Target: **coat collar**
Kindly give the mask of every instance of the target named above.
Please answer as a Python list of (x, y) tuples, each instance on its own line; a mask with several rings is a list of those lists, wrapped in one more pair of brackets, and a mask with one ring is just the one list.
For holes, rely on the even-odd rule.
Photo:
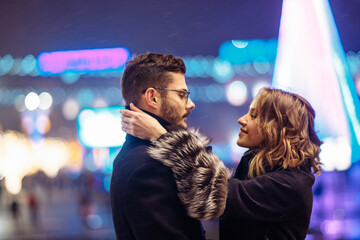
[[(140, 108), (142, 111), (148, 114), (156, 119), (164, 128), (168, 130), (173, 128), (175, 126), (173, 126), (165, 120), (158, 116), (152, 113)], [(134, 140), (149, 141), (147, 140), (143, 140), (132, 135), (128, 134), (126, 136), (126, 140)], [(126, 109), (131, 110), (129, 106), (125, 106)]]

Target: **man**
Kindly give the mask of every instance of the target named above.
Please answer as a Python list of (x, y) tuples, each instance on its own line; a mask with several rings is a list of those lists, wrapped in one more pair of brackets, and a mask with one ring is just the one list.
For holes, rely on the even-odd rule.
[[(217, 205), (219, 202), (225, 206), (225, 199), (217, 199), (211, 196), (211, 202), (214, 209), (212, 211), (217, 213), (206, 214), (203, 205), (201, 200), (199, 206), (201, 213), (195, 211), (195, 216), (184, 206), (181, 197), (186, 188), (179, 186), (175, 178), (176, 173), (168, 166), (150, 156), (147, 151), (152, 142), (127, 134), (123, 147), (114, 161), (110, 192), (110, 196), (113, 219), (117, 239), (149, 239), (153, 240), (160, 239), (205, 239), (204, 232), (200, 221), (194, 218), (218, 217), (224, 209), (219, 212)], [(147, 53), (138, 56), (128, 62), (124, 71), (121, 81), (122, 94), (128, 109), (131, 102), (160, 122), (164, 131), (160, 132), (158, 136), (169, 131), (187, 128), (186, 120), (195, 105), (189, 98), (190, 92), (187, 87), (184, 75), (186, 70), (183, 59), (171, 55)], [(222, 191), (226, 191), (227, 180), (222, 182)], [(191, 178), (186, 184), (192, 184)], [(181, 166), (185, 172), (186, 166)], [(190, 201), (196, 201), (199, 199), (191, 199)], [(188, 199), (193, 197), (187, 194)]]

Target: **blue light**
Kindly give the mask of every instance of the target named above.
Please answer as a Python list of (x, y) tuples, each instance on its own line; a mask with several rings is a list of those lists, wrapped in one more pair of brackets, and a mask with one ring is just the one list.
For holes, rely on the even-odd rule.
[(77, 95), (77, 100), (81, 108), (86, 107), (87, 107), (91, 106), (94, 100), (94, 94), (92, 90), (90, 89), (80, 89)]
[(95, 165), (93, 155), (90, 153), (86, 153), (83, 159), (83, 162), (85, 169), (91, 172), (93, 172), (97, 170), (97, 166)]
[(266, 61), (268, 60), (264, 58), (259, 58), (255, 60), (253, 64), (254, 68), (257, 72), (257, 73), (262, 74), (264, 74), (270, 72), (270, 63)]
[(66, 73), (61, 75), (61, 78), (64, 83), (68, 84), (72, 84), (79, 80), (80, 76), (80, 74), (69, 72)]
[(213, 72), (213, 76), (215, 80), (221, 83), (225, 83), (229, 81), (234, 75), (234, 71), (232, 65), (227, 61), (223, 61), (219, 59), (217, 59), (214, 61)]
[(206, 87), (206, 95), (210, 102), (218, 102), (224, 99), (225, 94), (223, 85), (218, 84), (212, 84)]
[(104, 178), (103, 185), (104, 189), (108, 192), (110, 191), (110, 187), (111, 177), (109, 174), (109, 176), (105, 176)]
[(35, 69), (36, 65), (36, 60), (34, 56), (32, 55), (28, 55), (22, 60), (21, 65), (22, 73), (25, 75), (29, 74)]
[(11, 69), (13, 67), (14, 61), (13, 57), (9, 54), (5, 55), (0, 61), (0, 75), (4, 75), (8, 73)]
[(3, 89), (1, 87), (0, 89), (0, 102), (2, 102), (2, 98), (3, 99), (5, 94)]
[(228, 143), (224, 142), (218, 142), (213, 144), (212, 145), (212, 151), (225, 163), (229, 164), (231, 160), (231, 147)]
[(80, 112), (77, 119), (78, 132), (78, 136), (79, 140), (85, 147), (92, 148), (98, 148), (121, 147), (125, 140), (126, 133), (122, 131), (121, 126), (121, 115), (119, 111), (122, 107), (118, 107), (92, 108), (86, 108), (81, 111)]
[(10, 69), (9, 74), (12, 75), (18, 75), (23, 76), (21, 65), (22, 59), (18, 58), (15, 58), (13, 62), (12, 68)]
[(265, 40), (255, 39), (253, 40), (248, 40), (244, 41), (238, 40), (226, 41), (222, 43), (219, 49), (219, 55), (220, 59), (228, 61), (233, 65), (240, 65), (255, 61), (260, 58), (260, 59), (264, 59), (264, 62), (272, 62), (276, 59), (277, 43), (276, 39)]

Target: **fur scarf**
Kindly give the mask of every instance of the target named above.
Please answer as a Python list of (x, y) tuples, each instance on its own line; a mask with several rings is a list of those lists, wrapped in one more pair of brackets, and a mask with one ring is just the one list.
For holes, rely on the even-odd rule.
[(200, 134), (198, 130), (188, 131), (181, 129), (177, 130), (168, 132), (152, 143), (152, 146), (148, 148), (148, 152), (151, 157), (161, 162), (165, 165), (171, 168), (177, 185), (179, 198), (185, 207), (189, 216), (199, 220), (210, 220), (219, 217), (224, 211), (226, 203), (228, 177), (230, 177), (230, 172), (219, 158), (211, 152), (211, 147), (206, 146), (211, 142), (208, 138)]

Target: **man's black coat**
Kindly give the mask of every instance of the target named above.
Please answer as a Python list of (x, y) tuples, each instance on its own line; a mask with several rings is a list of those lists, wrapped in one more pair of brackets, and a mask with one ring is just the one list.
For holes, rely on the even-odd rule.
[[(153, 240), (160, 239), (205, 239), (200, 221), (190, 218), (187, 213), (178, 196), (178, 190), (171, 169), (149, 156), (146, 150), (150, 145), (149, 141), (140, 139), (128, 134), (125, 142), (120, 152), (114, 161), (110, 190), (110, 197), (113, 220), (117, 239), (121, 240), (134, 239), (149, 239)], [(151, 114), (154, 117), (167, 129), (170, 125), (163, 120)]]

